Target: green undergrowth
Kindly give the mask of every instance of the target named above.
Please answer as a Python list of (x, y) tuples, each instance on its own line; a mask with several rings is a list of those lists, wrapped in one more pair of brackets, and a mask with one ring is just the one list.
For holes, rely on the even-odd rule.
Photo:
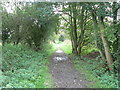
[[(70, 45), (71, 44), (62, 43), (59, 45), (62, 50), (67, 54), (70, 54), (69, 57), (70, 55), (71, 60), (73, 60), (74, 65), (77, 70), (83, 73), (84, 73), (85, 76), (88, 81), (90, 81), (90, 83), (88, 85), (89, 88), (118, 88), (119, 84), (118, 86), (118, 74), (114, 74), (106, 71), (106, 68), (103, 67), (104, 61), (103, 63), (103, 59), (102, 61), (99, 55), (97, 58), (91, 59), (83, 57), (80, 58), (79, 56), (74, 56), (76, 55), (71, 54), (72, 53), (72, 49)], [(82, 52), (81, 55), (87, 55), (94, 52), (98, 51), (99, 50), (94, 47), (88, 46), (82, 48)]]
[(1, 85), (0, 87), (11, 88), (48, 88), (53, 87), (53, 83), (51, 74), (49, 73), (48, 66), (47, 67), (48, 63), (49, 65), (48, 56), (52, 54), (54, 49), (51, 46), (44, 48), (44, 51), (41, 51), (37, 52), (33, 50), (28, 47), (24, 46), (20, 44), (16, 46), (15, 46), (11, 44), (6, 44), (4, 47), (3, 45), (2, 52), (3, 57), (2, 62), (2, 76), (0, 76), (0, 83), (2, 83), (2, 87)]
[[(105, 68), (103, 68), (101, 67), (103, 63), (103, 62), (98, 60), (99, 57), (95, 59), (90, 59), (82, 57), (81, 59), (77, 56), (75, 56), (71, 55), (70, 57), (72, 58), (75, 68), (79, 71), (83, 73), (84, 73), (85, 76), (87, 80), (91, 82), (88, 86), (90, 88), (118, 88), (118, 74), (114, 75), (115, 74), (111, 74), (107, 72), (105, 72)], [(114, 77), (115, 76), (117, 77)]]
[[(67, 42), (62, 42), (58, 44), (53, 44), (54, 48), (56, 48), (56, 49), (60, 47), (66, 54), (71, 54), (72, 52), (72, 46), (70, 42), (65, 43)], [(86, 55), (93, 52), (97, 52), (98, 50), (95, 46), (89, 45), (87, 46), (83, 46), (82, 49), (81, 55)]]
[(82, 49), (81, 55), (86, 55), (93, 52), (97, 52), (99, 50), (93, 45), (86, 45), (88, 46), (83, 46)]
[(44, 44), (43, 43), (42, 49), (43, 49), (41, 53), (45, 53), (47, 56), (51, 56), (58, 48), (56, 47), (52, 44), (46, 44), (48, 43)]
[(63, 45), (62, 43), (61, 48), (66, 54), (71, 54), (72, 53), (72, 49), (71, 45), (65, 44), (65, 47), (64, 44)]
[(53, 44), (54, 48), (57, 50), (59, 48), (60, 48), (67, 54), (71, 54), (72, 52), (72, 50), (71, 43), (68, 43), (62, 42), (58, 44)]

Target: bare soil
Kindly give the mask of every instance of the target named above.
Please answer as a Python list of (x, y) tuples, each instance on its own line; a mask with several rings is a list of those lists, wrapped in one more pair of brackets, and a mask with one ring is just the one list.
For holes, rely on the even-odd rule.
[(78, 72), (74, 67), (71, 61), (64, 52), (60, 49), (58, 49), (51, 57), (50, 62), (51, 62), (49, 66), (50, 68), (50, 73), (51, 73), (54, 80), (54, 87), (57, 88), (87, 88), (87, 86), (89, 82), (89, 81), (86, 80), (84, 74), (82, 72)]
[(84, 56), (85, 58), (94, 59), (100, 55), (99, 52), (95, 52), (91, 53), (87, 55)]

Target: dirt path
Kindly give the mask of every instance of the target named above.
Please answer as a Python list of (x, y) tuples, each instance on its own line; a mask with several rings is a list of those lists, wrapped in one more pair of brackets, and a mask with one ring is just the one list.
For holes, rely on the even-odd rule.
[(66, 55), (61, 49), (58, 49), (52, 56), (51, 58), (50, 71), (51, 72), (55, 83), (53, 84), (55, 84), (55, 88), (86, 88), (86, 85), (88, 84), (88, 80), (87, 82), (83, 77), (84, 77), (82, 73), (80, 73), (76, 70), (74, 68), (71, 61), (70, 60)]

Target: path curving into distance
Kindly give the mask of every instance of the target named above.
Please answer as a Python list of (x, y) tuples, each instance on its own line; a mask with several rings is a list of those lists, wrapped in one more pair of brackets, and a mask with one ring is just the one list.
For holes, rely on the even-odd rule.
[(59, 48), (52, 56), (51, 59), (51, 64), (49, 65), (50, 69), (50, 73), (51, 73), (54, 80), (54, 84), (55, 88), (86, 88), (88, 83), (88, 81), (86, 81), (83, 74), (78, 72), (79, 71), (75, 70), (72, 64), (72, 63), (65, 53)]

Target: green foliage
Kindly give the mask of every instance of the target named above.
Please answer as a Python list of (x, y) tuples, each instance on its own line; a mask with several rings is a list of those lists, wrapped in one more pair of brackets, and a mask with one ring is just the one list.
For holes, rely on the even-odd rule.
[[(86, 78), (92, 83), (89, 85), (87, 85), (91, 88), (116, 88), (120, 87), (118, 85), (118, 76), (116, 73), (116, 75), (111, 73), (105, 72), (106, 70), (106, 68), (101, 67), (104, 63), (99, 57), (95, 59), (90, 59), (82, 57), (80, 61), (80, 58), (76, 56), (77, 57), (72, 58), (74, 63), (74, 65), (76, 68), (76, 69), (85, 74)], [(72, 55), (71, 57), (73, 57)]]
[(83, 46), (81, 55), (86, 55), (90, 53), (98, 51), (98, 49), (94, 46), (96, 45), (91, 44), (87, 44), (89, 45)]
[(108, 39), (108, 41), (113, 43), (117, 38), (116, 39), (116, 34), (117, 36), (119, 32), (116, 31), (119, 31), (120, 25), (120, 24), (114, 24), (116, 25), (112, 25), (107, 28), (106, 28), (105, 32), (106, 30), (106, 35)]
[(61, 42), (65, 41), (64, 40), (64, 36), (62, 35), (60, 35), (59, 40)]
[(0, 80), (2, 82), (3, 86), (0, 86), (0, 87), (15, 88), (43, 88), (52, 87), (52, 80), (51, 76), (48, 72), (48, 69), (47, 64), (49, 63), (47, 58), (49, 54), (46, 54), (49, 52), (37, 52), (27, 47), (20, 44), (18, 46), (14, 46), (11, 44), (6, 44), (3, 48), (3, 59), (2, 66), (3, 74), (0, 78), (2, 81)]
[[(42, 43), (49, 39), (50, 36), (54, 34), (52, 33), (57, 31), (57, 27), (59, 24), (59, 15), (55, 14), (53, 10), (54, 10), (53, 7), (54, 4), (52, 3), (45, 3), (40, 2), (36, 3), (24, 3), (26, 2), (19, 4), (15, 3), (14, 5), (15, 9), (13, 13), (8, 13), (5, 8), (3, 8), (2, 12), (3, 28), (2, 27), (3, 33), (2, 37), (3, 43), (4, 43), (8, 41), (10, 42), (14, 42), (14, 44), (17, 44), (21, 42), (23, 43), (27, 43), (30, 47), (32, 46), (36, 48), (40, 48), (38, 47), (41, 46)], [(4, 7), (4, 4), (3, 6)]]
[(72, 49), (71, 44), (70, 42), (63, 41), (65, 42), (62, 42), (58, 44), (54, 44), (54, 48), (59, 49), (57, 48), (61, 48), (66, 54), (71, 54), (72, 53)]
[[(81, 53), (81, 55), (85, 55), (99, 50), (95, 48), (94, 40), (96, 40), (99, 48), (103, 51), (105, 51), (103, 47), (103, 43), (100, 36), (100, 32), (103, 31), (105, 32), (106, 41), (108, 41), (108, 47), (110, 47), (110, 54), (112, 54), (113, 60), (113, 67), (117, 68), (118, 64), (119, 57), (119, 35), (118, 37), (120, 25), (114, 22), (110, 23), (107, 19), (109, 17), (115, 19), (117, 14), (115, 10), (119, 8), (119, 3), (117, 2), (111, 3), (113, 2), (94, 2), (96, 3), (89, 2), (81, 3), (83, 2), (77, 3), (58, 3), (40, 2), (34, 3), (36, 2), (28, 2), (14, 3), (13, 6), (14, 8), (12, 13), (7, 12), (6, 5), (10, 3), (6, 3), (2, 4), (2, 39), (4, 47), (3, 48), (3, 66), (2, 68), (3, 74), (1, 82), (3, 82), (3, 87), (18, 87), (18, 88), (22, 87), (27, 88), (27, 87), (31, 88), (40, 87), (42, 88), (51, 86), (50, 79), (45, 77), (49, 77), (48, 69), (46, 65), (49, 63), (47, 57), (51, 55), (56, 49), (60, 47), (65, 53), (69, 54), (76, 51)], [(96, 59), (95, 60), (82, 58), (85, 62), (79, 62), (79, 57), (75, 57), (76, 68), (81, 70), (86, 73), (87, 77), (92, 81), (98, 82), (92, 87), (117, 88), (117, 78), (113, 78), (113, 76), (119, 77), (118, 76), (110, 73), (105, 72), (107, 68), (102, 68), (103, 64), (102, 60)], [(105, 22), (105, 29), (99, 30), (101, 29), (99, 24), (100, 22), (104, 24)], [(49, 45), (47, 41), (51, 39), (57, 44)], [(70, 42), (66, 42), (65, 39), (68, 35), (72, 42), (72, 46)], [(55, 32), (58, 32), (58, 29), (63, 36), (58, 37), (57, 35), (55, 36)], [(95, 35), (93, 29), (94, 24), (96, 29), (98, 23), (98, 28)], [(92, 17), (91, 13), (92, 11), (94, 16), (95, 14), (96, 20), (91, 20)], [(62, 11), (56, 11), (62, 7)], [(29, 47), (24, 46), (21, 44), (29, 45)], [(96, 21), (96, 25), (92, 22), (92, 21)], [(18, 44), (18, 46), (13, 46), (13, 44), (16, 45)], [(32, 48), (36, 50), (36, 51), (30, 49)], [(61, 26), (60, 24), (60, 20), (61, 18)], [(5, 43), (11, 43), (6, 45)], [(58, 41), (62, 41), (61, 43)], [(54, 40), (57, 39), (57, 41)], [(102, 21), (103, 18), (103, 23)]]
[(106, 28), (106, 36), (108, 40), (112, 55), (114, 59), (112, 60), (114, 61), (113, 66), (114, 68), (115, 66), (116, 70), (115, 72), (118, 72), (119, 61), (120, 55), (119, 56), (120, 49), (119, 45), (120, 46), (119, 30), (120, 28), (120, 22), (117, 22), (117, 23), (110, 26)]
[(45, 53), (46, 56), (50, 56), (59, 48), (57, 48), (52, 44), (48, 44), (50, 43), (46, 42), (42, 44), (42, 49), (44, 50), (38, 52)]

